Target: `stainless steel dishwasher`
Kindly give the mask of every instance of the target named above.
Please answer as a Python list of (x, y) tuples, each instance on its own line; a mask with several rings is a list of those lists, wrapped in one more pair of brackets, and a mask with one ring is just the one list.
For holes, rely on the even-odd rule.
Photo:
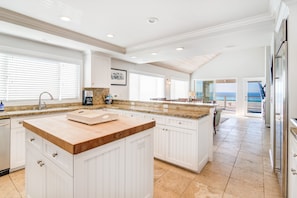
[(10, 165), (10, 119), (0, 119), (0, 177), (9, 173)]

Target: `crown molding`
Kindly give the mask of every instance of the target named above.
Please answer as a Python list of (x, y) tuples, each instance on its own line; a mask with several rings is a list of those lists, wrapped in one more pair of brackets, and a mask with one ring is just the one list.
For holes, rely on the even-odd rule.
[(297, 3), (297, 0), (284, 0), (284, 1), (288, 6), (293, 5)]
[(228, 32), (234, 32), (234, 30), (238, 30), (245, 29), (249, 28), (250, 29), (260, 24), (265, 24), (269, 23), (273, 26), (275, 18), (273, 15), (269, 14), (264, 14), (266, 15), (261, 15), (248, 18), (227, 23), (214, 26), (182, 34), (175, 36), (169, 37), (162, 39), (157, 40), (144, 43), (137, 45), (131, 46), (126, 48), (127, 53), (131, 53), (141, 51), (143, 51), (147, 49), (161, 47), (165, 45), (170, 45), (179, 42), (183, 42), (195, 39), (203, 38), (204, 37), (220, 35), (220, 34)]
[(31, 17), (0, 7), (0, 20), (17, 25), (47, 33), (65, 38), (83, 43), (98, 47), (103, 49), (108, 50), (119, 53), (124, 54), (126, 53), (126, 49), (122, 47), (103, 41), (83, 34), (63, 28)]

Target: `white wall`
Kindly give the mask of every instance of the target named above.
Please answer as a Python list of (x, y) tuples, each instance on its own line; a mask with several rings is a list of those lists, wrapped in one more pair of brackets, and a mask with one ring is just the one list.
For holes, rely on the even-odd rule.
[(223, 53), (210, 62), (206, 64), (191, 74), (191, 89), (194, 90), (194, 85), (193, 81), (196, 79), (203, 79), (207, 80), (212, 79), (237, 79), (237, 115), (244, 115), (244, 99), (245, 99), (243, 87), (244, 87), (244, 80), (254, 78), (263, 78), (264, 81), (265, 73), (265, 47), (255, 48), (242, 50), (238, 51), (231, 51)]
[(37, 41), (33, 41), (22, 38), (16, 37), (10, 35), (2, 34), (0, 32), (0, 51), (8, 53), (16, 53), (28, 55), (32, 55), (32, 54), (36, 57), (58, 60), (62, 61), (66, 61), (70, 63), (78, 64), (82, 65), (83, 63), (83, 52), (71, 49), (61, 47), (43, 43)]
[[(129, 99), (129, 73), (132, 72), (145, 74), (149, 74), (162, 76), (169, 80), (173, 77), (184, 80), (188, 80), (189, 82), (190, 76), (189, 74), (176, 71), (164, 68), (163, 68), (148, 64), (137, 64), (124, 61), (115, 59), (111, 59), (111, 68), (113, 68), (127, 70), (127, 75), (128, 77), (127, 82), (127, 86), (116, 86), (112, 85), (110, 88), (110, 93), (117, 99)], [(165, 93), (166, 98), (169, 98), (169, 92), (170, 88), (167, 84), (166, 87), (166, 95)]]

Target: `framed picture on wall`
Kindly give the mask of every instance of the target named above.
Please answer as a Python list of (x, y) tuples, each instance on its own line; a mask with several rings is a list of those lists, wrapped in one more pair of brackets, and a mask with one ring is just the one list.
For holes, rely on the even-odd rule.
[(111, 68), (111, 85), (115, 85), (126, 86), (127, 84), (127, 71), (125, 70)]

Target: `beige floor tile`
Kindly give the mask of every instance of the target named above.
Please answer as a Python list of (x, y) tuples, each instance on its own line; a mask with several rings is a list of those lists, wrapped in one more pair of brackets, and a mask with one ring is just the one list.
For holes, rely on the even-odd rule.
[(161, 178), (156, 181), (155, 186), (156, 190), (157, 190), (163, 193), (167, 193), (170, 192), (174, 194), (181, 195), (189, 185), (192, 180), (190, 178), (172, 171), (170, 170), (164, 174)]
[(0, 198), (21, 198), (21, 196), (18, 191), (17, 191), (15, 186), (11, 180), (8, 174), (4, 176), (0, 177)]
[(222, 154), (218, 152), (214, 152), (213, 157), (214, 158), (213, 161), (216, 162), (217, 162), (230, 165), (231, 166), (233, 166), (235, 163), (237, 157), (232, 155), (226, 154), (222, 155)]
[(246, 171), (252, 171), (260, 173), (263, 173), (263, 163), (259, 163), (251, 160), (238, 158), (237, 159), (235, 163), (235, 167), (238, 168), (242, 169)]
[(242, 181), (244, 180), (239, 180), (232, 178), (230, 178), (227, 187), (225, 191), (227, 193), (225, 197), (230, 196), (242, 198), (264, 198), (264, 186), (260, 187), (256, 185), (252, 185), (249, 183)]
[(212, 162), (208, 162), (208, 163), (204, 168), (201, 173), (206, 172), (204, 171), (208, 172), (210, 171), (216, 174), (218, 174), (226, 176), (230, 176), (231, 172), (233, 168), (233, 165), (228, 164), (220, 162), (214, 161)]
[(251, 185), (255, 185), (260, 187), (264, 187), (264, 178), (263, 173), (258, 173), (254, 171), (242, 170), (244, 169), (237, 168), (233, 168), (231, 175), (231, 179), (232, 178), (242, 181)]
[(194, 181), (200, 183), (204, 184), (210, 187), (224, 191), (228, 182), (229, 178), (230, 177), (222, 174), (221, 174), (206, 170), (201, 173), (202, 174), (197, 175), (197, 176)]
[(199, 182), (195, 180), (196, 181), (192, 181), (190, 185), (181, 196), (183, 198), (221, 198), (223, 195), (224, 191), (209, 186), (203, 183)]
[(17, 191), (19, 192), (22, 197), (25, 197), (25, 173), (24, 169), (17, 171), (10, 174), (10, 177), (15, 186)]

